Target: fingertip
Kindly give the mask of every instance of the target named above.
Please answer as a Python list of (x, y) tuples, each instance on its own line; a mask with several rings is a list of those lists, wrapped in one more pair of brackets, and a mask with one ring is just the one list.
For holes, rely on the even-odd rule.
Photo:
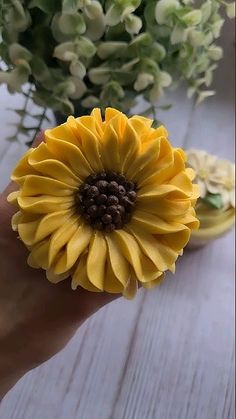
[(40, 131), (36, 136), (34, 140), (32, 145), (34, 148), (38, 146), (40, 143), (44, 141), (44, 131)]

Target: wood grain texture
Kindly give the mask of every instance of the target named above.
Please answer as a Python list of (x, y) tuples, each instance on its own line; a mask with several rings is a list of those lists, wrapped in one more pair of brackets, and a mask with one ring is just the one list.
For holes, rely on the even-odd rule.
[[(169, 275), (163, 285), (152, 291), (140, 290), (137, 298), (130, 302), (119, 299), (101, 310), (80, 328), (65, 350), (40, 367), (29, 373), (10, 391), (0, 405), (0, 419), (234, 419), (234, 266), (233, 231), (207, 247), (193, 252), (186, 252), (178, 262), (176, 276)], [(223, 40), (226, 55), (217, 72), (215, 80), (216, 96), (197, 108), (193, 108), (185, 98), (185, 91), (177, 91), (164, 101), (175, 105), (167, 112), (160, 112), (159, 118), (168, 126), (172, 142), (179, 146), (203, 148), (232, 159), (234, 143), (233, 87), (233, 31), (230, 25), (225, 28)], [(7, 150), (2, 141), (0, 145), (3, 158), (0, 165), (2, 188), (6, 183), (12, 166), (23, 150), (12, 145)], [(1, 99), (1, 117), (8, 96), (2, 93)]]

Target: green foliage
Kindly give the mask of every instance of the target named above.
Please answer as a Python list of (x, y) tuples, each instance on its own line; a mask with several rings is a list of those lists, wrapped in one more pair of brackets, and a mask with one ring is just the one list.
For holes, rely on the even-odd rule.
[[(222, 56), (222, 49), (214, 42), (219, 36), (224, 20), (221, 15), (223, 8), (229, 18), (234, 16), (235, 4), (226, 0), (209, 0), (198, 2), (198, 7), (190, 0), (44, 0), (0, 0), (0, 56), (4, 64), (4, 70), (0, 68), (0, 83), (6, 83), (10, 92), (25, 92), (27, 81), (30, 88), (29, 97), (44, 109), (49, 108), (67, 115), (82, 107), (87, 110), (95, 106), (105, 107), (111, 105), (126, 111), (133, 105), (138, 94), (143, 96), (149, 103), (148, 109), (154, 110), (154, 105), (166, 89), (180, 81), (186, 81), (188, 96), (196, 95), (198, 103), (215, 93), (209, 89), (217, 63)], [(29, 130), (25, 127), (22, 119), (20, 130), (28, 135)], [(24, 115), (17, 110), (19, 116), (24, 119)]]
[(220, 193), (213, 194), (208, 192), (204, 198), (201, 198), (204, 203), (212, 208), (216, 209), (220, 209), (223, 208), (223, 202), (222, 197)]

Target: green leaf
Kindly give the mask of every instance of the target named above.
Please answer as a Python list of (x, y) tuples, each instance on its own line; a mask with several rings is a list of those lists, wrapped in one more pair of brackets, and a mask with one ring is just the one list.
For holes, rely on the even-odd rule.
[(58, 109), (64, 114), (67, 115), (73, 115), (74, 113), (74, 107), (72, 103), (69, 99), (61, 99), (60, 102)]
[(106, 24), (110, 26), (114, 26), (118, 24), (121, 20), (121, 12), (122, 10), (120, 6), (115, 4), (112, 4), (108, 10), (106, 14)]
[(50, 78), (50, 73), (48, 68), (44, 61), (39, 57), (35, 55), (34, 55), (30, 63), (33, 75), (36, 79), (42, 82), (43, 81)]
[(75, 42), (77, 49), (78, 54), (85, 57), (89, 58), (96, 54), (96, 47), (93, 42), (91, 42), (88, 38), (84, 37), (81, 36), (78, 41)]
[(17, 62), (20, 60), (24, 60), (29, 61), (32, 57), (32, 55), (30, 51), (21, 45), (17, 43), (14, 43), (9, 46), (9, 55), (11, 60), (13, 64), (17, 65)]
[(67, 35), (80, 34), (84, 33), (86, 29), (86, 26), (83, 17), (80, 13), (63, 13), (60, 17), (58, 21), (59, 29), (60, 27), (61, 32)]
[(71, 41), (70, 41), (59, 44), (55, 48), (53, 54), (53, 56), (61, 60), (66, 61), (72, 61), (72, 60), (77, 58), (77, 55), (75, 51), (75, 43)]
[(100, 58), (104, 60), (105, 59), (112, 56), (120, 56), (121, 53), (125, 51), (127, 47), (127, 43), (125, 42), (119, 42), (115, 41), (109, 42), (110, 41), (106, 42), (101, 42), (98, 47), (97, 50), (97, 54), (99, 57)]
[(110, 75), (111, 69), (106, 67), (96, 67), (98, 68), (93, 68), (89, 70), (88, 75), (91, 82), (96, 85), (103, 85), (107, 83), (110, 78)]
[(220, 193), (214, 194), (208, 192), (206, 196), (203, 198), (201, 198), (204, 203), (209, 206), (216, 209), (221, 209), (223, 206), (223, 202), (222, 197)]
[[(62, 3), (62, 11), (65, 12), (72, 12), (77, 11), (78, 7), (78, 3), (77, 0), (63, 0)], [(46, 0), (48, 1), (50, 0)]]

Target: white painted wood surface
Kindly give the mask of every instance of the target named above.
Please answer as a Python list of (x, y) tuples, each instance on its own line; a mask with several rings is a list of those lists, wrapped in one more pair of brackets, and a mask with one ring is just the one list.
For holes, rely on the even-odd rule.
[[(102, 309), (80, 328), (65, 350), (40, 367), (29, 373), (12, 389), (0, 404), (0, 419), (234, 419), (234, 250), (233, 231), (207, 247), (193, 252), (186, 252), (177, 265), (176, 276), (168, 276), (164, 284), (152, 291), (140, 290), (136, 299), (131, 302), (121, 299)], [(160, 112), (160, 119), (168, 126), (174, 145), (203, 148), (227, 158), (233, 159), (234, 149), (234, 124), (233, 27), (229, 25), (225, 28), (222, 40), (225, 47), (225, 56), (217, 72), (215, 79), (216, 96), (197, 108), (193, 108), (182, 90), (165, 99), (166, 103), (170, 100), (175, 105), (168, 112)], [(7, 182), (11, 168), (24, 150), (22, 145), (10, 145), (3, 142), (8, 130), (7, 123), (11, 115), (5, 110), (6, 106), (16, 106), (21, 102), (19, 96), (11, 96), (0, 86), (1, 149), (0, 180), (2, 189)]]

